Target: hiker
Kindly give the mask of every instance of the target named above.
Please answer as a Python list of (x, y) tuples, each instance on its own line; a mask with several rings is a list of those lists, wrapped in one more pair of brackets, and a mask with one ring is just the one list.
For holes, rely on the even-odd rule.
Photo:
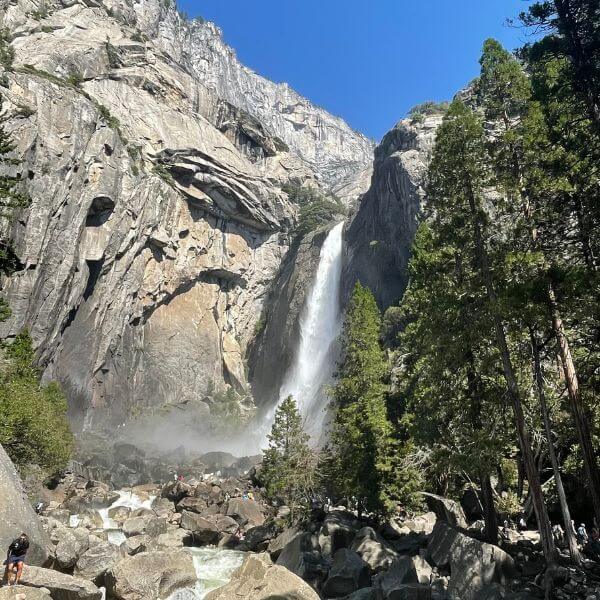
[(527, 528), (527, 524), (525, 520), (524, 515), (521, 515), (521, 516), (518, 523), (518, 527), (520, 531), (525, 531)]
[(587, 544), (588, 540), (588, 535), (584, 523), (581, 523), (577, 530), (576, 529), (577, 540), (581, 546), (585, 546)]
[(249, 491), (247, 495), (248, 495), (248, 499), (250, 500), (254, 500), (254, 495), (252, 491)]
[(558, 544), (562, 544), (564, 539), (564, 532), (562, 528), (559, 523), (556, 523), (552, 528), (553, 535), (556, 543)]
[(510, 527), (509, 522), (506, 518), (503, 523), (502, 534), (505, 540), (509, 541), (510, 539)]
[[(25, 533), (21, 533), (21, 535), (11, 543), (8, 549), (7, 558), (4, 564), (6, 565), (5, 577), (8, 585), (17, 585), (21, 578), (25, 558), (29, 545), (29, 541), (28, 537)], [(11, 584), (12, 575), (16, 574), (13, 582)]]

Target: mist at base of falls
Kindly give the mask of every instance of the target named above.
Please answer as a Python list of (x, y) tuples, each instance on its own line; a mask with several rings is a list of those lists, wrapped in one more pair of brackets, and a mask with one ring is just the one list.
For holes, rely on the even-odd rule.
[[(270, 431), (277, 406), (289, 395), (293, 396), (305, 421), (305, 429), (311, 436), (313, 444), (318, 445), (323, 441), (327, 426), (329, 399), (326, 393), (326, 386), (332, 383), (339, 352), (339, 338), (342, 326), (342, 316), (340, 294), (343, 252), (343, 236), (344, 222), (340, 222), (329, 231), (321, 247), (319, 262), (300, 316), (298, 340), (292, 340), (296, 347), (294, 358), (285, 375), (277, 397), (269, 409), (258, 414), (248, 422), (247, 426), (229, 431), (212, 431), (206, 417), (200, 412), (195, 413), (190, 405), (184, 410), (173, 410), (168, 414), (163, 413), (125, 424), (117, 429), (117, 436), (156, 454), (168, 453), (182, 447), (191, 453), (201, 453), (217, 451), (229, 452), (238, 457), (259, 454), (267, 445), (267, 436)], [(277, 365), (277, 358), (273, 357), (273, 364)]]

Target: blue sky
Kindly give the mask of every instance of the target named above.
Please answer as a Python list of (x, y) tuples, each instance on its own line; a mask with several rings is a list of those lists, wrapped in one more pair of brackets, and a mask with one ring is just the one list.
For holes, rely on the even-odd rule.
[(215, 22), (223, 29), (226, 42), (234, 48), (242, 62), (259, 73), (277, 82), (285, 81), (302, 94), (334, 114), (341, 116), (354, 128), (378, 140), (414, 105), (423, 101), (448, 99), (477, 74), (479, 53), (485, 37), (496, 37), (507, 47), (515, 48), (527, 39), (526, 31), (505, 26), (506, 17), (515, 17), (529, 3), (523, 0), (178, 0), (178, 4), (190, 16), (200, 16)]

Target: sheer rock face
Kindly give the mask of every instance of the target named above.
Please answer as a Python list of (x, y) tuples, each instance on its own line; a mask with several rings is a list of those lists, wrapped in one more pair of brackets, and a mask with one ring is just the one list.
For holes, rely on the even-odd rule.
[(280, 185), (311, 180), (332, 186), (336, 182), (358, 194), (354, 178), (368, 166), (371, 142), (282, 85), (275, 85), (240, 65), (213, 25), (185, 22), (161, 0), (135, 2), (78, 0), (20, 0), (0, 5), (0, 24), (14, 34), (15, 71), (2, 74), (3, 115), (17, 143), (16, 155), (25, 157), (21, 166), (32, 201), (8, 230), (23, 267), (2, 285), (14, 315), (0, 326), (0, 335), (15, 335), (24, 325), (31, 330), (46, 377), (61, 380), (69, 396), (72, 416), (83, 426), (119, 424), (146, 409), (197, 402), (208, 390), (230, 384), (242, 394), (249, 388), (244, 358), (263, 308), (268, 289), (276, 277), (289, 245), (289, 231), (297, 215)]
[(426, 170), (435, 139), (436, 131), (442, 120), (442, 115), (431, 115), (418, 124), (407, 120), (399, 122), (384, 138), (376, 150), (371, 187), (363, 197), (347, 231), (343, 278), (344, 296), (348, 298), (357, 280), (369, 287), (373, 292), (382, 311), (399, 301), (406, 287), (408, 263), (424, 196), (423, 187)]

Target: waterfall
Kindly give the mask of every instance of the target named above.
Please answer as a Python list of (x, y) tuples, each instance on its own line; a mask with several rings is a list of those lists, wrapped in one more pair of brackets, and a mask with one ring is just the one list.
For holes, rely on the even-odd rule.
[(340, 222), (330, 231), (321, 249), (319, 263), (313, 286), (307, 298), (300, 321), (300, 337), (298, 350), (293, 363), (287, 373), (280, 389), (279, 402), (292, 395), (306, 420), (306, 430), (317, 439), (322, 435), (328, 401), (323, 387), (331, 381), (338, 353), (338, 341), (342, 323), (340, 307), (340, 283), (342, 267), (343, 232), (344, 223)]

